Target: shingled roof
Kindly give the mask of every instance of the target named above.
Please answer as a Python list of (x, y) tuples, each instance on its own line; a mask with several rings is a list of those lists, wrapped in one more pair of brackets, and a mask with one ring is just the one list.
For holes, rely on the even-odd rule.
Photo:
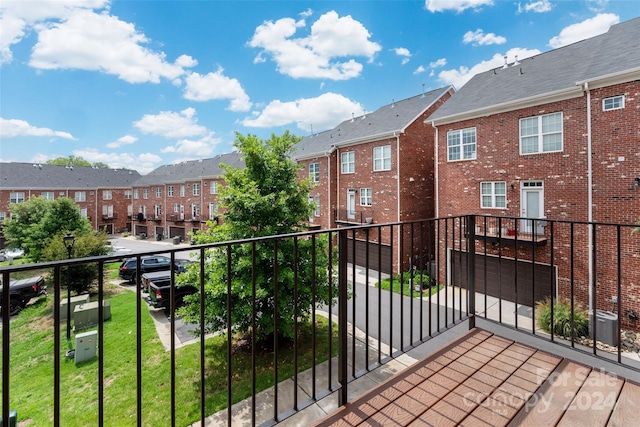
[(578, 83), (634, 70), (640, 73), (640, 49), (638, 44), (640, 39), (640, 17), (613, 26), (606, 33), (516, 62), (476, 75), (453, 95), (450, 99), (427, 120), (443, 123), (480, 116), (493, 112), (514, 109), (517, 105), (554, 95), (559, 96), (579, 96), (582, 90)]
[(244, 161), (239, 152), (231, 152), (233, 153), (222, 154), (212, 158), (187, 161), (175, 164), (163, 165), (137, 180), (133, 185), (137, 187), (142, 187), (170, 183), (180, 183), (199, 180), (205, 178), (216, 178), (221, 176), (224, 172), (220, 165), (223, 164), (240, 168), (244, 167)]
[(5, 189), (25, 190), (32, 189), (60, 189), (64, 188), (79, 189), (112, 188), (130, 188), (133, 182), (137, 181), (141, 176), (136, 170), (99, 168), (76, 166), (71, 168), (63, 166), (13, 162), (11, 163), (0, 163), (0, 188)]
[(402, 132), (432, 105), (453, 87), (448, 86), (383, 106), (374, 112), (346, 120), (331, 130), (326, 131), (303, 138), (297, 145), (292, 158), (299, 159), (319, 155), (332, 151), (335, 146), (345, 145), (376, 140), (386, 138)]

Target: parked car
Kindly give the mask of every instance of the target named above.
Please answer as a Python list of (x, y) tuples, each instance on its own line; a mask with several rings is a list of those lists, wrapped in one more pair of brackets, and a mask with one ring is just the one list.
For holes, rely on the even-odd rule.
[[(46, 288), (43, 276), (36, 276), (34, 277), (11, 281), (9, 285), (9, 296), (10, 300), (9, 307), (9, 314), (14, 315), (20, 312), (27, 304), (31, 299), (36, 298), (42, 295), (46, 295)], [(0, 281), (0, 314), (2, 309), (2, 296), (5, 289)]]
[[(133, 283), (137, 281), (137, 276), (148, 272), (159, 271), (166, 271), (171, 269), (171, 259), (165, 256), (143, 256), (141, 259), (141, 269), (139, 273), (137, 270), (137, 262), (135, 257), (125, 259), (119, 267), (119, 277), (122, 279)], [(175, 265), (176, 271), (179, 267)]]
[(7, 249), (0, 252), (0, 261), (6, 261), (10, 259), (16, 259), (22, 257), (24, 254), (24, 250), (20, 249)]
[[(141, 288), (144, 292), (148, 292), (149, 286), (149, 281), (170, 280), (171, 274), (170, 268), (169, 270), (156, 271), (143, 273), (141, 276)], [(176, 267), (176, 274), (182, 273), (186, 271), (189, 265), (195, 262), (187, 259), (175, 259)]]
[[(170, 315), (171, 301), (171, 284), (170, 279), (158, 279), (149, 281), (149, 295), (147, 298), (147, 302), (151, 307), (158, 308), (162, 308), (167, 315)], [(175, 307), (178, 308), (184, 304), (184, 297), (195, 293), (198, 291), (196, 287), (188, 284), (186, 285), (174, 286), (175, 298)]]

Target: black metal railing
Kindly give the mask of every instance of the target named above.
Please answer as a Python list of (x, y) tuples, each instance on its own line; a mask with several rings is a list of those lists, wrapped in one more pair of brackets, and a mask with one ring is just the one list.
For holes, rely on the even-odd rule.
[(334, 222), (338, 223), (359, 224), (370, 224), (374, 223), (374, 219), (372, 211), (358, 210), (334, 209)]
[[(148, 341), (143, 339), (148, 327), (147, 307), (140, 285), (134, 286), (136, 315), (115, 317), (110, 322), (126, 322), (135, 338), (135, 356), (126, 364), (136, 387), (128, 387), (130, 415), (137, 425), (149, 425), (154, 412), (165, 411), (164, 423), (181, 426), (214, 416), (214, 423), (232, 425), (236, 402), (246, 399), (250, 416), (242, 421), (252, 425), (278, 422), (336, 391), (341, 405), (346, 402), (350, 382), (459, 323), (466, 322), (473, 328), (476, 316), (581, 351), (637, 368), (621, 343), (622, 330), (637, 330), (638, 305), (627, 287), (638, 283), (639, 235), (631, 235), (629, 225), (550, 221), (522, 232), (523, 218), (466, 216), (390, 224), (376, 224), (267, 237), (174, 249), (158, 249), (172, 258), (190, 256), (198, 260), (195, 286), (199, 289), (195, 327), (205, 332), (209, 323), (210, 257), (223, 257), (225, 271), (219, 276), (226, 291), (218, 301), (227, 307), (224, 326), (213, 332), (226, 334), (224, 354), (212, 354), (209, 344), (211, 337), (202, 332), (191, 346), (197, 346), (198, 372), (189, 379), (194, 402), (183, 401), (182, 354), (176, 336), (182, 320), (175, 315), (177, 299), (170, 300), (168, 358), (148, 363)], [(65, 367), (69, 364), (60, 303), (66, 299), (65, 274), (67, 267), (94, 264), (98, 269), (97, 287), (91, 298), (97, 301), (97, 356), (86, 365), (96, 369), (95, 385), (78, 384), (97, 406), (92, 407), (97, 425), (113, 424), (123, 410), (114, 411), (110, 372), (105, 365), (123, 357), (105, 344), (104, 302), (108, 281), (104, 274), (119, 257), (108, 256), (30, 265), (16, 265), (0, 268), (3, 283), (36, 271), (45, 273), (53, 296), (47, 297), (48, 320), (40, 320), (53, 338), (53, 354), (29, 354), (33, 375), (50, 375), (51, 390), (37, 398), (48, 424), (73, 426), (75, 405), (69, 404), (61, 385), (73, 380), (76, 374)], [(573, 316), (569, 336), (561, 337), (552, 329), (548, 334), (536, 324), (540, 302), (548, 297), (552, 308), (559, 297), (568, 301), (571, 313), (590, 304), (596, 320), (599, 309), (611, 307), (619, 322), (603, 336), (602, 325), (592, 320), (591, 338), (619, 338), (614, 353), (601, 350), (595, 339), (591, 345), (576, 335)], [(21, 409), (21, 378), (17, 373), (16, 360), (26, 360), (12, 350), (21, 338), (7, 309), (2, 311), (2, 417), (7, 420), (11, 409), (17, 409), (21, 418), (39, 419)], [(293, 320), (294, 332), (290, 341), (274, 333), (270, 350), (257, 342), (255, 331), (267, 304), (271, 304), (273, 330), (280, 331), (283, 312)], [(248, 336), (242, 337), (250, 348), (245, 372), (237, 373), (239, 359), (233, 312), (247, 306), (235, 296), (239, 286), (251, 305), (243, 314), (250, 325)], [(225, 409), (213, 408), (208, 400), (213, 391), (207, 385), (213, 368), (226, 370)], [(155, 374), (166, 371), (169, 397), (163, 408), (154, 400), (159, 391), (149, 394)], [(251, 273), (243, 283), (235, 275), (241, 254)], [(170, 272), (171, 295), (177, 295), (176, 271)], [(310, 307), (300, 307), (301, 294), (311, 293)], [(269, 252), (267, 270), (255, 261)], [(2, 307), (9, 307), (10, 293), (2, 293)], [(135, 253), (139, 270), (142, 257), (157, 251)], [(377, 266), (390, 265), (392, 275), (383, 274)], [(271, 294), (264, 296), (264, 282), (272, 283)], [(326, 273), (326, 286), (317, 279), (319, 270)], [(307, 344), (302, 344), (301, 329), (311, 337)], [(279, 396), (292, 395), (292, 401), (283, 403)], [(387, 278), (389, 289), (376, 285)], [(300, 400), (298, 390), (303, 389), (308, 397)], [(322, 294), (333, 303), (320, 304)], [(320, 319), (328, 319), (326, 328), (320, 327)], [(272, 387), (272, 393), (259, 393), (266, 387)], [(244, 377), (252, 379), (249, 384), (238, 382)], [(557, 313), (550, 309), (551, 323)], [(364, 245), (349, 244), (358, 240)], [(615, 306), (609, 306), (615, 295)]]

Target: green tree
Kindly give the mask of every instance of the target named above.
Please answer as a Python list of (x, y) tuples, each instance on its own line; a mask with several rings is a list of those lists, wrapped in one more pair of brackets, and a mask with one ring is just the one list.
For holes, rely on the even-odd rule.
[(93, 167), (98, 168), (106, 168), (106, 169), (110, 168), (108, 164), (101, 162), (94, 162), (92, 165)]
[(63, 166), (82, 166), (91, 167), (92, 165), (91, 163), (80, 156), (69, 155), (68, 157), (60, 157), (53, 159), (47, 160), (46, 164), (52, 165)]
[[(252, 135), (244, 136), (237, 133), (234, 145), (243, 155), (245, 167), (241, 169), (224, 165), (226, 186), (220, 193), (221, 204), (225, 210), (222, 226), (210, 223), (207, 231), (194, 233), (193, 239), (199, 244), (292, 233), (302, 230), (313, 209), (308, 202), (308, 194), (311, 187), (309, 180), (298, 181), (297, 175), (298, 166), (291, 159), (290, 154), (298, 138), (286, 131), (282, 136), (272, 135), (269, 140), (263, 141)], [(328, 260), (329, 240), (325, 237), (278, 240), (277, 262), (278, 272), (276, 284), (275, 278), (274, 241), (255, 243), (256, 299), (256, 335), (258, 340), (268, 339), (274, 332), (275, 305), (273, 296), (277, 285), (279, 336), (293, 338), (295, 320), (308, 320), (312, 307), (315, 275), (315, 303), (330, 304), (329, 291), (330, 285)], [(231, 251), (231, 320), (236, 332), (245, 333), (251, 330), (252, 308), (253, 253), (252, 244), (234, 245)], [(209, 251), (205, 269), (206, 333), (223, 330), (226, 326), (228, 283), (227, 250), (218, 249)], [(199, 303), (201, 295), (195, 294), (186, 298), (187, 304), (180, 311), (186, 322), (199, 323), (200, 315)], [(188, 272), (179, 276), (179, 283), (200, 284), (198, 266), (194, 265)], [(295, 266), (298, 272), (297, 311), (294, 302)], [(315, 265), (311, 262), (315, 253)], [(335, 287), (332, 295), (338, 295)]]

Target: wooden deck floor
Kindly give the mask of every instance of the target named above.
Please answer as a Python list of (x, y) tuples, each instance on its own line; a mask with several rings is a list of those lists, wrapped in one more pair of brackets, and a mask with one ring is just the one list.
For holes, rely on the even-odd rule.
[(617, 376), (501, 337), (480, 329), (474, 329), (467, 334), (397, 375), (316, 423), (316, 426), (455, 426), (640, 426), (640, 385)]

